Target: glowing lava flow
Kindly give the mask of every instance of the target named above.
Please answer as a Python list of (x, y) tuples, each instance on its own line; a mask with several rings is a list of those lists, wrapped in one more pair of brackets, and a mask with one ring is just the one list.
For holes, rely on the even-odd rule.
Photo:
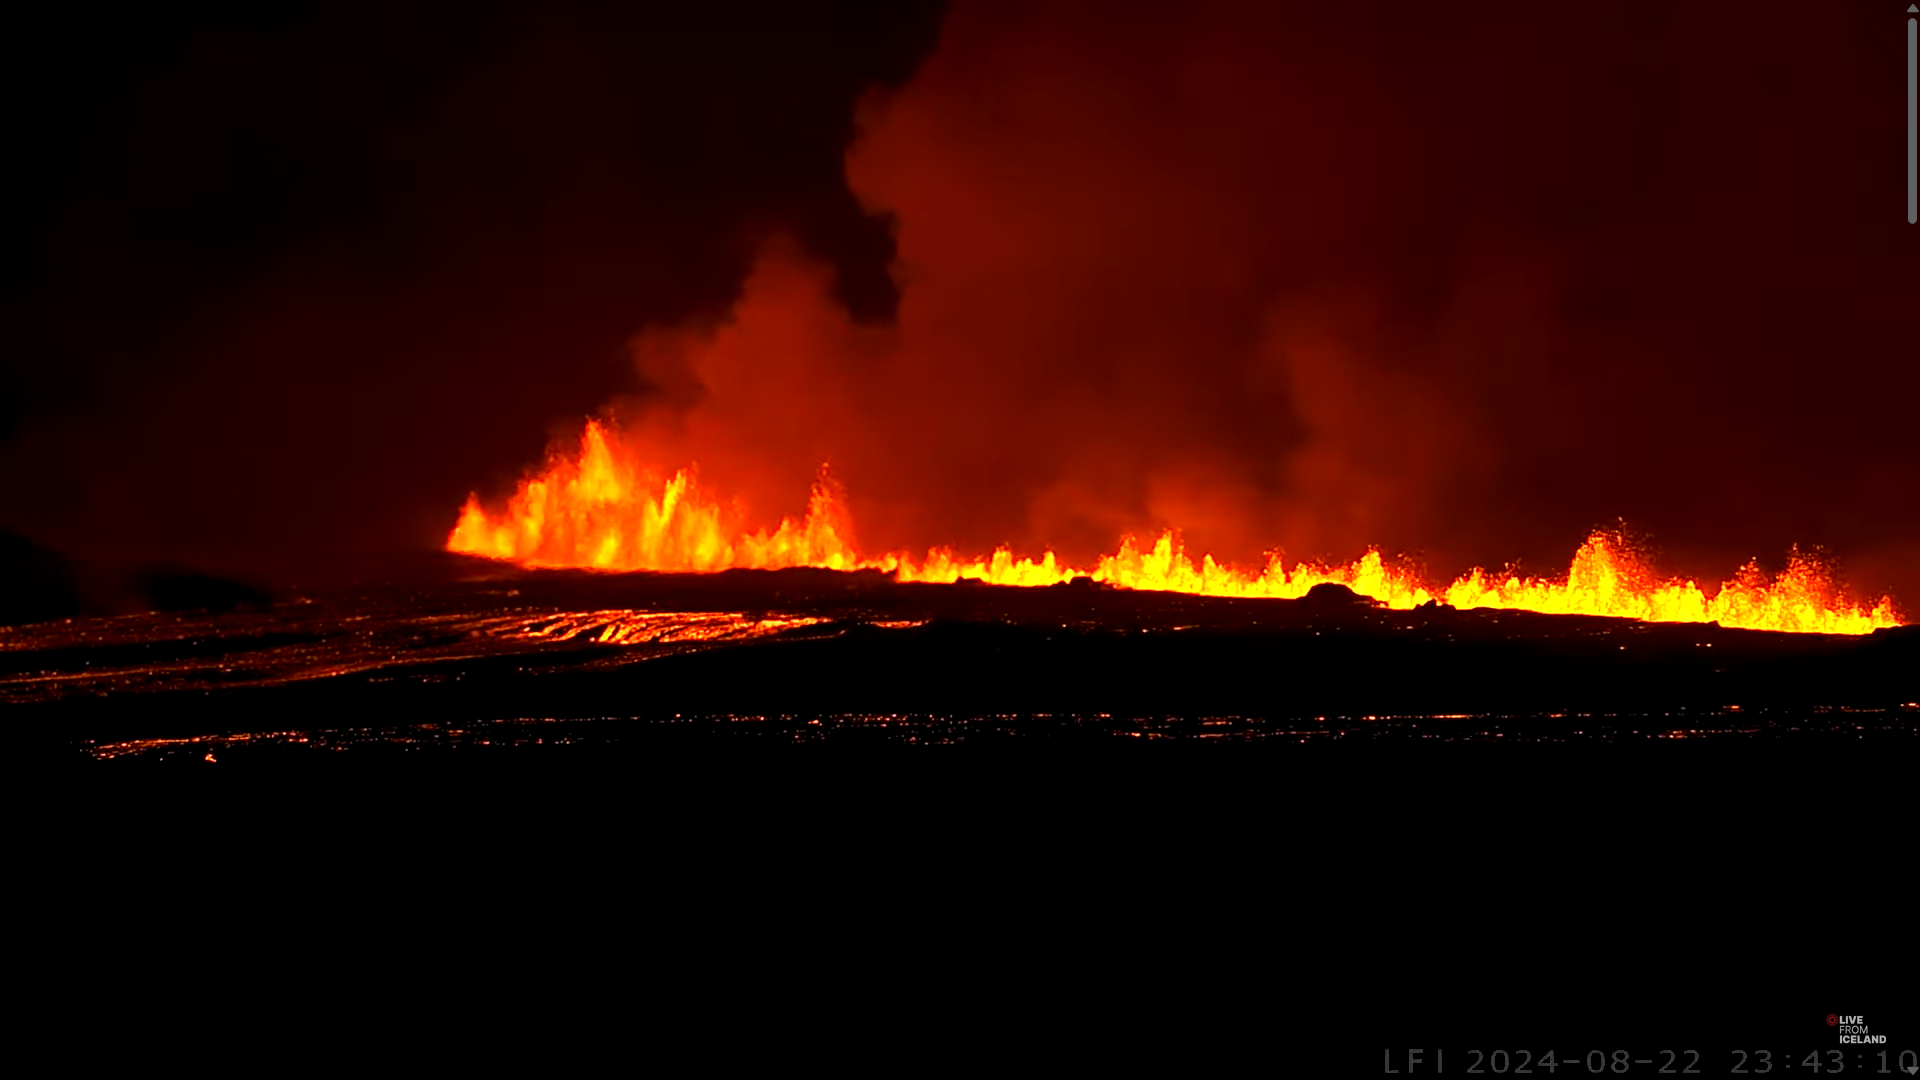
[(471, 496), (446, 544), (449, 551), (511, 561), (534, 567), (706, 572), (735, 568), (885, 569), (902, 581), (953, 582), (967, 577), (1002, 585), (1044, 586), (1084, 576), (1121, 587), (1234, 597), (1298, 598), (1319, 583), (1334, 582), (1403, 610), (1437, 599), (1459, 608), (1487, 607), (1684, 622), (1718, 621), (1723, 626), (1780, 631), (1861, 634), (1898, 625), (1890, 596), (1868, 608), (1842, 600), (1825, 568), (1796, 554), (1785, 571), (1770, 581), (1752, 562), (1710, 598), (1692, 581), (1661, 580), (1651, 568), (1603, 533), (1595, 533), (1578, 549), (1565, 582), (1492, 575), (1476, 568), (1443, 590), (1430, 590), (1407, 571), (1388, 566), (1376, 550), (1344, 567), (1297, 565), (1289, 572), (1277, 555), (1258, 573), (1189, 557), (1171, 530), (1147, 548), (1130, 537), (1089, 571), (1064, 566), (1051, 551), (1034, 561), (1001, 548), (987, 558), (964, 558), (938, 548), (919, 561), (901, 553), (861, 559), (851, 541), (851, 520), (825, 479), (815, 484), (804, 521), (783, 520), (773, 532), (744, 530), (741, 512), (703, 496), (686, 469), (668, 476), (646, 470), (616, 454), (602, 425), (588, 423), (577, 460), (555, 459), (542, 475), (523, 482), (500, 519), (491, 518)]

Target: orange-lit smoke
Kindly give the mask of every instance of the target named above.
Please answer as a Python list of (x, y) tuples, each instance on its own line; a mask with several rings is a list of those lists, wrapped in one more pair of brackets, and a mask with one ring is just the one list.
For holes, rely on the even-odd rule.
[[(1603, 535), (1587, 540), (1563, 583), (1473, 573), (1442, 590), (1384, 562), (1373, 545), (1455, 567), (1541, 553), (1544, 527), (1527, 524), (1547, 449), (1589, 470), (1550, 492), (1590, 521), (1623, 512), (1648, 461), (1672, 469), (1657, 440), (1693, 428), (1633, 422), (1634, 409), (1678, 407), (1633, 376), (1661, 367), (1658, 351), (1623, 349), (1601, 358), (1556, 326), (1566, 259), (1520, 230), (1462, 221), (1449, 208), (1467, 195), (1409, 88), (1363, 26), (1281, 5), (1022, 6), (956, 5), (936, 53), (900, 93), (868, 102), (846, 167), (850, 187), (870, 211), (895, 216), (898, 311), (884, 326), (854, 322), (833, 298), (833, 272), (785, 241), (764, 249), (725, 322), (645, 330), (632, 347), (648, 392), (617, 406), (618, 428), (590, 427), (582, 453), (561, 455), (497, 517), (470, 501), (448, 546), (536, 565), (672, 570), (794, 566), (883, 567), (907, 579), (1049, 584), (1079, 572), (1120, 585), (1232, 596), (1293, 597), (1333, 580), (1402, 608), (1435, 598), (1454, 603), (1852, 633), (1893, 624), (1892, 606), (1848, 607), (1814, 565), (1798, 560), (1772, 582), (1750, 569), (1709, 597), (1691, 583), (1665, 581)], [(1275, 543), (1306, 559), (1286, 566), (1268, 553)]]
[[(1349, 72), (1295, 43), (1284, 58), (1234, 42), (1234, 19), (1198, 18), (1170, 30), (1139, 14), (1102, 12), (1092, 38), (1079, 14), (1061, 8), (1019, 15), (962, 5), (951, 14), (940, 49), (902, 92), (869, 102), (847, 164), (849, 184), (870, 210), (895, 216), (900, 304), (888, 325), (855, 324), (832, 298), (833, 272), (784, 241), (764, 250), (724, 324), (650, 328), (633, 345), (649, 394), (625, 403), (621, 416), (646, 461), (700, 463), (705, 482), (759, 510), (792, 512), (820, 462), (831, 461), (869, 545), (882, 550), (1044, 548), (1083, 562), (1111, 550), (1115, 537), (1179, 527), (1190, 542), (1228, 559), (1253, 560), (1278, 541), (1313, 557), (1343, 557), (1370, 544), (1432, 549), (1434, 525), (1452, 521), (1489, 465), (1470, 394), (1450, 389), (1458, 373), (1424, 369), (1385, 327), (1384, 298), (1348, 261), (1357, 253), (1341, 231), (1362, 199), (1395, 205), (1407, 163), (1378, 139), (1352, 140), (1348, 131), (1393, 132), (1396, 122)], [(1255, 108), (1244, 96), (1281, 100), (1312, 93), (1313, 107)]]

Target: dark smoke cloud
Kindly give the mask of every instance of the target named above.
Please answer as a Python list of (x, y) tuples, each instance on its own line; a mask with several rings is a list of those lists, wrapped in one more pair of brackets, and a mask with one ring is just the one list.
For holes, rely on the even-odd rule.
[(1917, 275), (1898, 212), (1894, 59), (1867, 55), (1890, 31), (1842, 11), (1817, 21), (1633, 5), (1574, 11), (1523, 5), (1220, 4), (962, 6), (951, 13), (938, 50), (902, 92), (870, 99), (847, 171), (866, 207), (896, 216), (901, 304), (894, 328), (853, 327), (825, 299), (829, 278), (783, 248), (763, 257), (732, 323), (709, 345), (681, 330), (643, 337), (640, 365), (660, 382), (705, 390), (692, 411), (652, 411), (642, 430), (652, 453), (701, 461), (718, 488), (746, 492), (754, 506), (797, 513), (811, 469), (827, 458), (849, 486), (866, 546), (1049, 547), (1086, 559), (1122, 533), (1179, 525), (1194, 546), (1242, 560), (1279, 545), (1296, 557), (1354, 558), (1369, 543), (1424, 557), (1437, 574), (1519, 558), (1538, 572), (1560, 569), (1590, 528), (1620, 519), (1651, 535), (1674, 569), (1718, 579), (1755, 554), (1776, 567), (1791, 543), (1829, 545), (1862, 585), (1917, 594), (1915, 458), (1887, 404), (1912, 398)]

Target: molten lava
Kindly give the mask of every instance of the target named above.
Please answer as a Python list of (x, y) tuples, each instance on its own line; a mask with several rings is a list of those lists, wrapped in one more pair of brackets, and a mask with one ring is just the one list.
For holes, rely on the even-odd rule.
[(863, 558), (854, 549), (850, 517), (824, 472), (814, 486), (804, 521), (783, 520), (773, 532), (746, 530), (744, 508), (722, 503), (701, 492), (690, 469), (666, 473), (647, 469), (617, 452), (602, 424), (588, 423), (577, 459), (556, 458), (541, 475), (523, 482), (500, 519), (491, 516), (470, 496), (446, 545), (449, 551), (511, 561), (532, 567), (708, 572), (734, 568), (882, 569), (902, 581), (948, 583), (967, 578), (1000, 585), (1045, 586), (1084, 576), (1120, 587), (1231, 597), (1299, 598), (1316, 584), (1335, 582), (1400, 610), (1438, 599), (1458, 608), (1498, 608), (1682, 622), (1717, 622), (1724, 626), (1775, 631), (1862, 634), (1899, 624), (1889, 596), (1868, 607), (1843, 600), (1824, 566), (1796, 553), (1784, 572), (1771, 580), (1752, 562), (1710, 597), (1692, 581), (1660, 579), (1646, 562), (1606, 533), (1596, 532), (1579, 548), (1565, 581), (1490, 575), (1476, 568), (1441, 591), (1430, 589), (1407, 570), (1390, 567), (1376, 550), (1345, 566), (1295, 565), (1290, 572), (1277, 554), (1258, 572), (1219, 564), (1208, 554), (1194, 562), (1171, 529), (1146, 548), (1130, 537), (1089, 571), (1063, 565), (1050, 550), (1038, 559), (1016, 558), (1004, 547), (981, 559), (937, 548), (918, 561), (903, 552)]
[(736, 568), (779, 568), (805, 566), (852, 570), (862, 565), (846, 538), (851, 532), (845, 512), (824, 482), (816, 486), (804, 524), (785, 520), (773, 533), (745, 531), (742, 510), (706, 499), (696, 490), (692, 473), (683, 469), (666, 478), (615, 453), (601, 424), (588, 423), (577, 462), (555, 461), (544, 475), (522, 483), (501, 522), (491, 521), (475, 498), (470, 498), (448, 543), (448, 550), (546, 567), (705, 572)]

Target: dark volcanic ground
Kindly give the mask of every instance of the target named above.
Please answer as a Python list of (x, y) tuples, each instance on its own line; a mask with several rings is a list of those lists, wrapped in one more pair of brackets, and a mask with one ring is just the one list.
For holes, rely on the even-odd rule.
[(77, 619), (0, 629), (0, 689), (9, 736), (96, 758), (153, 759), (527, 747), (649, 748), (718, 742), (949, 742), (1045, 738), (1108, 741), (1132, 737), (1314, 743), (1342, 740), (1608, 741), (1700, 736), (1903, 742), (1920, 731), (1920, 626), (1848, 638), (1510, 612), (1380, 609), (1335, 587), (1300, 601), (1214, 599), (1077, 584), (1041, 589), (896, 584), (881, 574), (800, 570), (693, 575), (527, 572), (450, 557), (382, 584), (285, 596), (248, 610)]

